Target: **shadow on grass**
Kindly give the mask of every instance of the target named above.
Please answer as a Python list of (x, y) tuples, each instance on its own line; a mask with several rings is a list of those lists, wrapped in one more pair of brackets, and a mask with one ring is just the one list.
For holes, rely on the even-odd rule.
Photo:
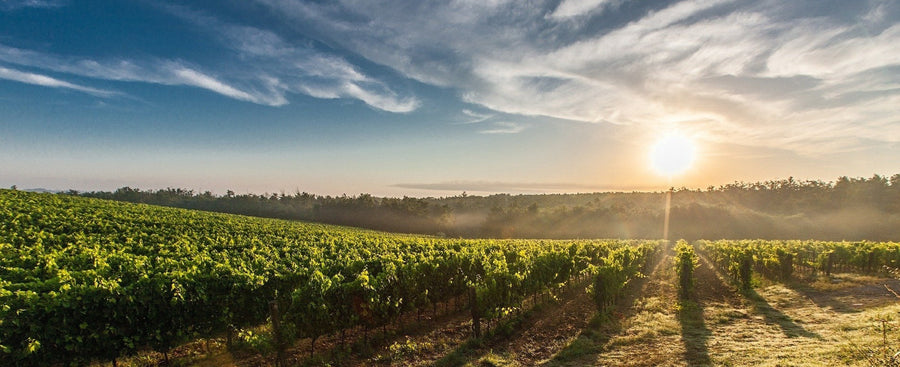
[(800, 280), (792, 280), (783, 284), (790, 289), (801, 294), (819, 307), (832, 310), (839, 313), (856, 313), (861, 311), (844, 302), (838, 300), (828, 295), (827, 292), (823, 292), (816, 289)]
[(864, 284), (858, 283), (846, 288), (827, 290), (816, 289), (811, 282), (821, 281), (836, 282), (841, 280), (823, 276), (810, 279), (794, 279), (783, 284), (788, 288), (802, 295), (821, 308), (829, 309), (841, 313), (855, 313), (862, 312), (867, 308), (889, 303), (899, 297), (893, 289), (900, 289), (900, 280), (886, 278)]
[(807, 330), (802, 326), (798, 324), (790, 317), (779, 310), (771, 306), (765, 298), (760, 295), (754, 289), (750, 289), (743, 292), (747, 300), (751, 302), (754, 311), (764, 317), (766, 323), (773, 324), (777, 324), (782, 330), (785, 335), (790, 338), (801, 337), (821, 339), (823, 338), (816, 333)]
[[(482, 334), (479, 338), (472, 337), (435, 362), (434, 366), (462, 366), (470, 362), (475, 362), (487, 356), (505, 352), (502, 347), (497, 349), (499, 343), (519, 337), (528, 326), (535, 322), (541, 313), (557, 307), (561, 307), (562, 303), (555, 301), (551, 301), (544, 303), (538, 304), (519, 316), (513, 317), (489, 328), (484, 324)], [(571, 293), (577, 291), (575, 287), (565, 292), (563, 297), (568, 298), (563, 302), (572, 302), (574, 297)]]
[(480, 338), (474, 338), (467, 341), (442, 358), (436, 361), (434, 365), (439, 367), (462, 366), (466, 364), (475, 354), (482, 345), (483, 347), (483, 340)]
[(529, 328), (548, 314), (564, 308), (570, 303), (575, 302), (579, 292), (584, 292), (587, 283), (570, 287), (564, 290), (559, 300), (553, 300), (537, 304), (519, 316), (513, 317), (490, 328), (485, 327), (483, 334), (480, 338), (472, 338), (455, 348), (449, 353), (435, 362), (434, 366), (461, 366), (470, 363), (475, 363), (484, 358), (501, 355), (507, 352), (505, 342), (519, 338)]
[[(581, 332), (576, 339), (552, 357), (544, 366), (576, 366), (593, 365), (604, 350), (607, 343), (616, 335), (620, 334), (623, 330), (623, 323), (633, 311), (632, 307), (639, 297), (643, 296), (651, 275), (636, 279), (628, 285), (624, 297), (610, 310), (597, 313), (586, 327)], [(650, 274), (654, 274), (658, 271), (665, 271), (662, 267), (672, 264), (665, 261), (666, 257), (671, 257), (671, 247), (667, 247), (658, 257)]]
[(709, 356), (708, 341), (711, 335), (711, 331), (707, 327), (704, 320), (704, 310), (701, 304), (693, 301), (682, 301), (680, 309), (678, 313), (678, 320), (681, 326), (681, 338), (685, 348), (685, 360), (687, 364), (692, 366), (701, 365), (710, 365), (711, 361)]
[[(751, 289), (738, 292), (751, 303), (753, 311), (763, 316), (766, 323), (778, 325), (786, 336), (790, 338), (797, 337), (804, 337), (821, 339), (821, 336), (807, 330), (781, 311), (771, 306), (766, 299), (756, 292), (756, 289)], [(711, 264), (705, 257), (701, 255), (702, 265), (698, 270), (698, 279), (701, 279), (700, 272), (706, 272), (702, 278), (707, 286), (720, 290), (715, 292), (724, 294), (732, 291), (724, 291), (727, 287), (722, 280), (722, 276)], [(708, 291), (698, 290), (701, 299), (710, 299)]]
[(622, 322), (624, 318), (611, 317), (612, 315), (608, 312), (596, 314), (585, 329), (581, 331), (577, 338), (554, 356), (544, 366), (575, 366), (592, 365), (603, 351), (606, 344), (613, 336), (619, 334), (622, 330)]

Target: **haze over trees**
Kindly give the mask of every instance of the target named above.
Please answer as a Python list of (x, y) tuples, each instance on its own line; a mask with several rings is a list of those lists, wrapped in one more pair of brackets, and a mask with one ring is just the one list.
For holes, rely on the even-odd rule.
[[(400, 232), (420, 233), (453, 237), (535, 238), (658, 238), (662, 236), (664, 192), (621, 192), (569, 194), (471, 196), (466, 194), (441, 198), (379, 198), (368, 194), (333, 196), (314, 195), (307, 192), (237, 195), (230, 190), (224, 195), (174, 188), (147, 190), (124, 187), (112, 192), (68, 192), (82, 196), (246, 215), (321, 222)], [(900, 227), (900, 173), (890, 177), (875, 175), (869, 178), (840, 177), (835, 182), (799, 181), (792, 178), (752, 183), (739, 182), (705, 189), (673, 189), (671, 238), (742, 239), (898, 240), (896, 228)]]

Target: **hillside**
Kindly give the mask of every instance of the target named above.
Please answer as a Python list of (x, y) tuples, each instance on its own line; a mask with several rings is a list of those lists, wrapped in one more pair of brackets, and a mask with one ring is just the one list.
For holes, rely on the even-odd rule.
[[(397, 232), (473, 238), (662, 238), (665, 192), (655, 192), (518, 195), (501, 194), (486, 196), (462, 195), (442, 198), (379, 198), (366, 194), (354, 196), (323, 196), (302, 192), (290, 194), (236, 195), (230, 192), (222, 196), (181, 189), (143, 190), (125, 187), (112, 192), (69, 193), (99, 198), (273, 218), (294, 219), (355, 226)], [(701, 190), (677, 189), (672, 192), (671, 237), (691, 239), (728, 238), (851, 240), (900, 240), (896, 229), (900, 224), (900, 174), (889, 177), (854, 178), (842, 177), (833, 182), (797, 181), (792, 178), (754, 183), (735, 183)]]
[[(313, 350), (319, 336), (363, 328), (367, 331), (402, 323), (403, 316), (450, 303), (469, 302), (473, 323), (494, 324), (513, 310), (522, 310), (526, 300), (587, 276), (589, 271), (604, 275), (598, 284), (617, 293), (657, 247), (659, 241), (616, 241), (454, 240), (386, 233), (342, 227), (231, 215), (59, 195), (0, 190), (0, 337), (0, 364), (33, 365), (113, 360), (149, 349), (165, 354), (177, 345), (199, 338), (223, 337), (230, 341), (275, 318), (285, 325), (283, 339), (307, 338)], [(615, 293), (598, 293), (598, 300), (609, 300)]]

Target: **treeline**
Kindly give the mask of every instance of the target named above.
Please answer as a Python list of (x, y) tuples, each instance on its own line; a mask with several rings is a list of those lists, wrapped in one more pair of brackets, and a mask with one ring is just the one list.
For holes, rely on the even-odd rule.
[[(569, 194), (471, 196), (466, 194), (441, 198), (380, 198), (365, 194), (354, 196), (323, 196), (300, 192), (292, 194), (236, 195), (231, 191), (221, 196), (181, 189), (143, 190), (126, 187), (112, 192), (68, 193), (99, 198), (264, 217), (303, 220), (363, 227), (381, 230), (463, 237), (527, 238), (661, 238), (664, 217), (665, 192), (621, 192)], [(900, 173), (890, 177), (874, 175), (870, 178), (841, 177), (832, 182), (796, 180), (792, 178), (752, 183), (737, 182), (703, 190), (673, 189), (670, 237), (690, 239), (731, 239), (750, 238), (773, 239), (867, 240), (900, 240)]]
[(408, 197), (400, 198), (377, 198), (367, 194), (361, 194), (357, 196), (324, 196), (301, 192), (293, 194), (247, 194), (237, 195), (229, 190), (225, 195), (217, 196), (208, 191), (201, 193), (178, 188), (170, 188), (158, 190), (142, 190), (129, 187), (122, 187), (113, 192), (89, 192), (79, 193), (72, 190), (66, 193), (82, 196), (130, 202), (253, 216), (294, 220), (301, 220), (344, 225), (398, 232), (435, 234), (450, 230), (450, 208), (445, 205), (437, 205), (424, 199)]

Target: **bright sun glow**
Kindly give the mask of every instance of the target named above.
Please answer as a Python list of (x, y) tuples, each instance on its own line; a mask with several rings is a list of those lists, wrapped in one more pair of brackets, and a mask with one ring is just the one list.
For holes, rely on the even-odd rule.
[(650, 156), (652, 167), (658, 174), (670, 177), (676, 175), (680, 174), (690, 168), (695, 158), (695, 148), (693, 142), (688, 138), (679, 134), (670, 134), (663, 137), (654, 144), (650, 152)]

